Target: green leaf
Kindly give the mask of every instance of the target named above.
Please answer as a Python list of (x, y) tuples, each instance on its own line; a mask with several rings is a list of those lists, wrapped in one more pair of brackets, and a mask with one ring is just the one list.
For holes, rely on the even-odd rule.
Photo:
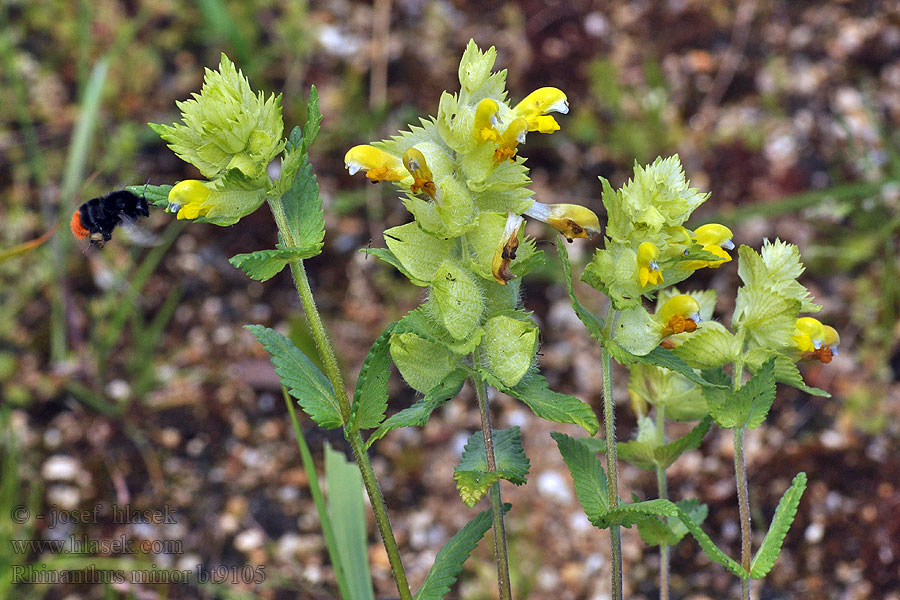
[[(444, 545), (438, 554), (422, 586), (414, 596), (415, 600), (443, 600), (450, 590), (462, 569), (463, 565), (484, 535), (491, 528), (492, 520), (491, 509), (481, 512), (471, 520)], [(505, 514), (510, 510), (511, 504), (505, 503), (502, 508)]]
[(325, 232), (324, 215), (321, 202), (318, 183), (311, 164), (304, 162), (297, 172), (290, 187), (281, 197), (281, 201), (283, 208), (289, 236), (285, 238), (293, 247), (306, 248), (312, 247), (316, 249), (316, 254), (320, 253), (323, 246)]
[(656, 467), (656, 460), (654, 452), (654, 447), (651, 443), (644, 441), (633, 440), (625, 442), (617, 442), (616, 447), (618, 458), (644, 470), (654, 470)]
[(717, 425), (727, 429), (746, 428), (753, 429), (759, 426), (765, 418), (774, 400), (775, 394), (774, 357), (765, 363), (749, 381), (736, 391), (730, 392), (720, 389), (714, 390), (706, 389), (707, 404), (711, 414)]
[(674, 463), (677, 458), (687, 450), (699, 448), (704, 437), (710, 428), (712, 421), (711, 416), (706, 416), (686, 435), (655, 450), (655, 458), (660, 467), (666, 469)]
[(558, 236), (558, 240), (556, 245), (569, 295), (574, 311), (578, 317), (586, 327), (590, 335), (603, 344), (605, 338), (603, 331), (604, 325), (604, 321), (585, 308), (576, 297), (572, 281), (570, 261), (568, 255), (562, 236)]
[(796, 475), (791, 485), (781, 498), (770, 526), (762, 544), (751, 562), (750, 577), (756, 579), (761, 579), (769, 572), (777, 559), (785, 537), (794, 519), (803, 493), (806, 487), (807, 479), (805, 472), (801, 472)]
[(601, 528), (605, 528), (617, 525), (627, 527), (638, 524), (644, 520), (658, 516), (678, 516), (677, 507), (668, 500), (657, 499), (640, 502), (621, 504), (616, 508), (608, 511), (596, 525)]
[[(683, 522), (681, 513), (677, 515), (658, 518), (649, 518), (638, 523), (638, 531), (643, 541), (649, 545), (659, 546), (664, 545), (673, 546), (680, 542), (689, 531)], [(704, 521), (708, 512), (708, 507), (695, 499), (687, 499), (676, 503), (677, 508), (687, 515), (689, 519), (698, 524)]]
[(602, 465), (588, 446), (569, 436), (558, 432), (552, 432), (551, 436), (555, 441), (573, 479), (577, 496), (590, 522), (596, 525), (604, 518), (609, 508), (609, 495), (607, 479)]
[(298, 248), (287, 248), (262, 250), (251, 253), (238, 254), (228, 260), (234, 266), (242, 270), (250, 278), (259, 281), (265, 281), (275, 276), (289, 263), (314, 256), (320, 252), (320, 248), (315, 246), (304, 249)]
[(280, 333), (261, 325), (246, 325), (245, 328), (253, 333), (271, 356), (271, 360), (282, 384), (287, 388), (291, 396), (297, 399), (302, 409), (320, 426), (327, 429), (340, 427), (343, 423), (338, 402), (335, 397), (334, 391), (329, 381), (304, 353), (299, 350), (292, 342)]
[(698, 374), (682, 359), (671, 351), (658, 346), (646, 355), (640, 356), (634, 355), (623, 348), (613, 340), (607, 340), (607, 347), (613, 359), (621, 365), (639, 364), (650, 364), (669, 369), (682, 375), (691, 381), (705, 387), (717, 387), (717, 384), (708, 381)]
[(464, 503), (471, 508), (484, 496), (495, 482), (504, 479), (519, 486), (525, 483), (530, 464), (522, 446), (520, 429), (516, 426), (502, 430), (492, 430), (496, 467), (495, 471), (488, 471), (487, 458), (482, 431), (472, 434), (465, 446), (460, 462), (454, 470), (454, 478), (459, 493)]
[(376, 257), (393, 266), (405, 276), (415, 285), (422, 287), (428, 286), (430, 282), (416, 278), (408, 271), (394, 254), (388, 248), (364, 248), (359, 251)]
[(755, 373), (764, 363), (769, 358), (774, 356), (775, 360), (774, 370), (776, 382), (791, 386), (813, 396), (826, 397), (831, 397), (831, 394), (824, 390), (806, 385), (793, 359), (785, 355), (761, 348), (756, 348), (745, 354), (745, 364), (750, 371)]
[(700, 323), (694, 332), (681, 336), (684, 340), (673, 352), (688, 363), (692, 368), (706, 369), (718, 367), (734, 362), (738, 357), (741, 351), (739, 341), (723, 325), (715, 321), (705, 321)]
[(158, 207), (166, 208), (168, 205), (168, 195), (173, 186), (171, 185), (163, 185), (159, 186), (146, 184), (148, 185), (140, 185), (126, 186), (125, 190), (145, 199), (151, 204)]
[(369, 569), (365, 509), (363, 500), (364, 490), (360, 470), (356, 464), (348, 461), (342, 453), (334, 450), (326, 441), (324, 448), (325, 476), (327, 484), (327, 510), (332, 523), (340, 523), (339, 527), (334, 528), (336, 549), (347, 580), (350, 597), (356, 600), (374, 600), (374, 593), (371, 576)]
[(593, 409), (587, 404), (573, 396), (558, 393), (550, 390), (548, 383), (544, 377), (537, 373), (529, 374), (514, 387), (506, 387), (489, 372), (482, 370), (482, 374), (486, 377), (489, 383), (503, 392), (522, 401), (539, 417), (549, 421), (579, 425), (583, 428), (592, 436), (599, 430), (599, 423)]
[(422, 398), (418, 400), (411, 406), (396, 413), (384, 421), (371, 436), (365, 445), (368, 449), (374, 442), (393, 430), (401, 427), (424, 426), (433, 411), (442, 405), (445, 401), (458, 395), (468, 374), (465, 369), (457, 369), (449, 374)]
[(302, 140), (301, 151), (305, 156), (308, 152), (308, 149), (317, 138), (323, 117), (319, 109), (319, 100), (316, 85), (311, 85), (307, 108), (307, 116), (304, 128), (304, 134)]
[(384, 420), (388, 401), (388, 381), (390, 373), (391, 358), (389, 354), (389, 347), (390, 337), (396, 324), (392, 322), (382, 333), (373, 344), (366, 357), (357, 380), (351, 412), (351, 430), (367, 429), (376, 427)]

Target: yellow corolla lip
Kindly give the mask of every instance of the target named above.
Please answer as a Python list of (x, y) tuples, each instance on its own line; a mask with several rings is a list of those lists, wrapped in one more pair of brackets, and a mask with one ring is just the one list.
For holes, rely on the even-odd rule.
[(369, 145), (356, 145), (346, 153), (344, 161), (349, 173), (353, 175), (362, 170), (366, 172), (366, 177), (375, 182), (380, 181), (398, 181), (407, 177), (403, 164), (399, 158), (379, 148)]
[(664, 279), (658, 263), (659, 253), (657, 246), (650, 242), (643, 242), (638, 249), (637, 256), (639, 280), (642, 288), (649, 284), (654, 285), (664, 283)]
[(575, 238), (585, 238), (601, 232), (598, 216), (592, 211), (582, 205), (559, 203), (561, 204), (547, 204), (535, 202), (523, 214), (549, 224), (562, 234), (570, 242)]
[(660, 333), (663, 337), (684, 332), (692, 332), (696, 330), (697, 324), (701, 322), (700, 309), (699, 303), (689, 295), (681, 294), (669, 299), (654, 316), (661, 325)]
[(518, 144), (525, 142), (527, 131), (528, 133), (528, 123), (526, 119), (521, 117), (513, 120), (504, 131), (494, 155), (494, 161), (497, 165), (508, 159), (512, 159), (516, 154)]
[(475, 139), (480, 142), (489, 141), (493, 141), (499, 143), (501, 140), (501, 134), (497, 127), (503, 123), (499, 117), (499, 106), (497, 102), (489, 98), (483, 98), (476, 107), (474, 122), (474, 130)]
[(496, 282), (503, 285), (515, 277), (510, 270), (509, 266), (511, 261), (516, 258), (516, 251), (519, 245), (518, 232), (524, 221), (520, 215), (510, 214), (508, 216), (502, 237), (492, 259), (492, 274)]
[(814, 352), (820, 349), (825, 345), (826, 335), (826, 330), (824, 325), (816, 319), (811, 317), (801, 317), (796, 320), (795, 327), (792, 337), (795, 347), (802, 352)]
[(548, 117), (548, 113), (555, 112), (566, 114), (569, 110), (567, 98), (564, 92), (554, 87), (543, 87), (534, 91), (524, 98), (513, 110), (515, 114), (528, 120), (530, 131), (539, 131), (547, 134), (560, 128), (553, 117)]
[(840, 337), (837, 331), (833, 327), (825, 325), (824, 328), (824, 345), (829, 348), (833, 356), (838, 356), (838, 346), (840, 342)]
[(731, 250), (735, 247), (732, 239), (733, 235), (730, 229), (720, 224), (712, 223), (701, 226), (694, 232), (692, 242), (701, 245), (703, 250), (718, 256), (719, 260), (701, 260), (689, 261), (684, 265), (688, 268), (695, 270), (703, 268), (717, 268), (732, 259), (726, 250)]
[(212, 206), (207, 203), (210, 195), (210, 190), (204, 182), (197, 180), (185, 180), (176, 184), (169, 192), (167, 212), (176, 213), (178, 221), (185, 219), (192, 220), (204, 216), (211, 210)]

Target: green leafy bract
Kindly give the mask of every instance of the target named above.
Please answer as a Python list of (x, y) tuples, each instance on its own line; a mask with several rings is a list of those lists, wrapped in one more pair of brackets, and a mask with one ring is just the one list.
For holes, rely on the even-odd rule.
[(388, 400), (388, 381), (390, 374), (391, 358), (389, 354), (389, 341), (396, 323), (392, 323), (382, 333), (373, 344), (363, 363), (357, 382), (351, 408), (351, 430), (366, 429), (377, 427), (384, 419)]
[[(462, 566), (483, 536), (491, 526), (492, 520), (491, 510), (481, 511), (442, 547), (435, 560), (422, 586), (415, 595), (415, 600), (443, 600), (449, 592), (462, 569)], [(504, 513), (509, 512), (511, 504), (505, 503), (502, 508)]]
[(517, 426), (502, 430), (491, 430), (495, 457), (496, 470), (490, 471), (488, 467), (483, 435), (480, 431), (472, 434), (466, 444), (460, 462), (454, 470), (454, 476), (460, 496), (464, 503), (471, 508), (485, 495), (493, 484), (502, 479), (518, 485), (524, 484), (531, 463), (526, 456), (521, 441), (521, 432)]
[(271, 356), (271, 360), (282, 384), (287, 388), (290, 395), (298, 400), (301, 407), (319, 426), (328, 429), (340, 427), (343, 423), (340, 409), (331, 384), (321, 371), (311, 362), (307, 356), (282, 334), (261, 325), (246, 325), (245, 328), (253, 333)]
[(800, 500), (806, 487), (807, 479), (806, 474), (802, 472), (794, 477), (791, 485), (781, 498), (770, 526), (762, 544), (751, 562), (750, 576), (755, 579), (761, 579), (769, 572), (777, 559), (785, 537), (795, 517)]
[(542, 375), (535, 373), (530, 373), (514, 387), (507, 387), (497, 380), (489, 371), (481, 370), (482, 374), (489, 383), (503, 392), (524, 402), (539, 417), (553, 422), (574, 424), (582, 427), (592, 436), (599, 430), (599, 423), (596, 416), (590, 406), (573, 396), (558, 393), (549, 389), (548, 383)]
[(729, 429), (747, 428), (752, 429), (758, 427), (766, 417), (775, 397), (774, 357), (763, 365), (749, 381), (737, 390), (733, 392), (721, 389), (708, 388), (705, 392), (710, 413), (718, 426)]
[(305, 249), (297, 248), (287, 248), (255, 251), (257, 252), (236, 255), (229, 259), (230, 263), (237, 268), (241, 269), (249, 278), (260, 281), (265, 281), (275, 276), (289, 263), (314, 256), (320, 252), (320, 248), (314, 246)]

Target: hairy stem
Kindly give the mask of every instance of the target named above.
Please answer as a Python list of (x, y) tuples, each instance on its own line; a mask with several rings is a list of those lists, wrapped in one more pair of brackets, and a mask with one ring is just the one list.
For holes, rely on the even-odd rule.
[[(610, 353), (605, 346), (601, 346), (601, 365), (603, 381), (604, 421), (607, 450), (607, 478), (609, 493), (609, 506), (610, 510), (618, 508), (618, 480), (616, 442), (615, 437), (614, 404), (612, 393), (612, 385)], [(612, 566), (611, 583), (611, 600), (622, 600), (623, 595), (622, 586), (622, 564), (620, 527), (614, 524), (610, 529), (610, 545)]]
[[(303, 262), (299, 260), (290, 264), (292, 276), (314, 338), (319, 355), (325, 368), (325, 373), (332, 385), (338, 402), (346, 434), (360, 469), (363, 481), (388, 558), (401, 600), (412, 600), (412, 596), (385, 504), (359, 430), (349, 429), (351, 414), (351, 407), (335, 353), (315, 303)], [(289, 247), (295, 247), (296, 243), (286, 221), (284, 210), (280, 199), (270, 199), (269, 203), (275, 220), (285, 245)]]
[(742, 600), (750, 600), (750, 582), (749, 575), (751, 563), (751, 526), (747, 474), (744, 453), (744, 428), (737, 428), (733, 430), (734, 436), (734, 456), (735, 472), (739, 506), (741, 537), (741, 564), (747, 575), (742, 581)]
[[(495, 559), (497, 566), (498, 587), (501, 600), (512, 600), (511, 590), (507, 544), (499, 481), (491, 485), (490, 492), (493, 524), (494, 546)], [(477, 374), (473, 374), (472, 379), (478, 401), (481, 417), (483, 437), (487, 460), (488, 471), (496, 471), (496, 462), (493, 444), (490, 418), (489, 403), (486, 385)]]
[[(670, 547), (666, 544), (660, 544), (660, 572), (659, 576), (660, 596), (660, 600), (669, 600), (669, 553)], [(656, 427), (658, 444), (661, 445), (665, 444), (665, 433), (664, 429), (665, 421), (665, 410), (663, 406), (658, 405), (656, 408)], [(660, 499), (668, 499), (666, 470), (661, 465), (657, 465), (656, 470), (658, 489), (658, 495)]]

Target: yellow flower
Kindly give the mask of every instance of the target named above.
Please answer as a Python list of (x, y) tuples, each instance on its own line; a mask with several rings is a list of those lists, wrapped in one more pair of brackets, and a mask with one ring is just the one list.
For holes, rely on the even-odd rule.
[(580, 205), (570, 204), (544, 204), (537, 201), (523, 213), (526, 215), (549, 224), (561, 233), (570, 242), (575, 238), (585, 238), (601, 232), (598, 218), (594, 212), (587, 208)]
[(561, 90), (553, 87), (543, 87), (534, 91), (524, 98), (513, 110), (516, 115), (526, 119), (528, 124), (528, 131), (537, 131), (541, 133), (551, 133), (561, 128), (554, 118), (547, 114), (551, 112), (568, 113), (569, 108), (566, 96)]
[(474, 137), (479, 142), (492, 141), (500, 143), (501, 139), (501, 135), (496, 126), (502, 124), (499, 118), (499, 106), (497, 102), (489, 98), (483, 98), (476, 107), (474, 122)]
[(684, 294), (680, 294), (669, 299), (656, 313), (655, 318), (662, 326), (660, 332), (663, 337), (685, 332), (693, 332), (701, 320), (699, 303), (692, 297)]
[(801, 317), (796, 320), (792, 340), (796, 349), (801, 353), (801, 360), (817, 360), (823, 363), (830, 363), (833, 357), (838, 354), (837, 348), (840, 342), (840, 337), (838, 333), (833, 327), (825, 325), (813, 317)]
[(521, 226), (524, 221), (523, 217), (511, 213), (508, 217), (500, 242), (494, 254), (492, 261), (492, 274), (496, 282), (503, 285), (515, 277), (509, 269), (510, 262), (516, 258), (516, 251), (519, 245), (518, 233)]
[(436, 186), (433, 179), (433, 175), (427, 164), (424, 156), (421, 151), (411, 146), (403, 155), (403, 164), (409, 172), (414, 177), (414, 182), (411, 186), (411, 190), (414, 194), (423, 191), (429, 195), (432, 200), (436, 200)]
[(374, 182), (385, 181), (398, 181), (407, 177), (401, 160), (382, 149), (369, 145), (356, 145), (345, 154), (345, 166), (351, 175), (361, 170), (366, 170), (366, 177)]
[(525, 142), (526, 135), (528, 131), (528, 123), (526, 119), (520, 117), (511, 122), (501, 136), (499, 145), (494, 154), (494, 163), (499, 164), (508, 159), (512, 159), (516, 154), (518, 144)]
[(732, 239), (733, 235), (730, 229), (720, 224), (711, 223), (701, 226), (695, 230), (693, 239), (695, 243), (702, 245), (704, 251), (709, 252), (719, 257), (721, 260), (705, 260), (687, 261), (686, 267), (694, 270), (706, 267), (711, 268), (717, 268), (723, 264), (732, 260), (730, 255), (725, 251), (735, 248)]
[(639, 247), (637, 252), (638, 274), (640, 284), (642, 288), (647, 286), (648, 284), (657, 285), (664, 282), (663, 276), (658, 264), (659, 252), (658, 248), (652, 243), (648, 242), (643, 242)]
[(176, 213), (178, 220), (187, 219), (191, 220), (206, 216), (212, 208), (212, 204), (207, 202), (210, 195), (210, 190), (204, 182), (197, 180), (184, 180), (173, 186), (168, 195), (168, 201), (167, 212)]

